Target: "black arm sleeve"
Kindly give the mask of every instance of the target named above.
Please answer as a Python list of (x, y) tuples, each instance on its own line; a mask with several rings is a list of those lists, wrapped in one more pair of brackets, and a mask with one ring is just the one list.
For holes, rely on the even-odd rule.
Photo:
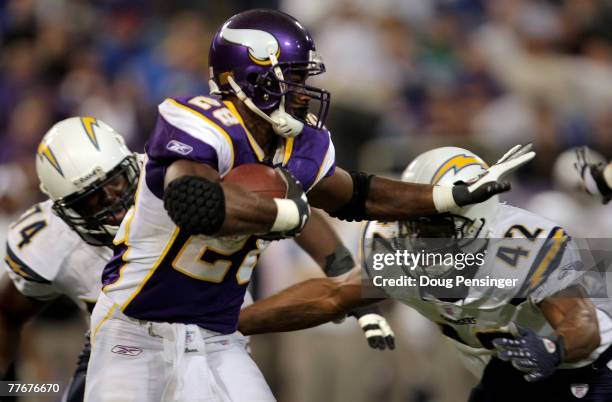
[(339, 219), (349, 221), (358, 221), (367, 220), (366, 203), (369, 193), (371, 180), (375, 176), (362, 172), (349, 172), (353, 181), (353, 192), (352, 197), (349, 202), (339, 209), (330, 213), (330, 215)]
[(351, 270), (355, 265), (355, 263), (350, 252), (343, 244), (339, 244), (332, 254), (326, 256), (325, 269), (324, 269), (326, 276), (331, 277), (335, 277), (343, 274)]

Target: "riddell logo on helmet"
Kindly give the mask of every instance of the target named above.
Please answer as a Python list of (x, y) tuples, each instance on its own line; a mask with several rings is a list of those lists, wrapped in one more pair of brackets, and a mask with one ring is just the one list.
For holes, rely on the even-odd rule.
[(104, 175), (104, 171), (99, 167), (95, 167), (94, 170), (87, 174), (74, 180), (74, 184), (78, 184), (82, 185), (87, 183), (91, 181), (92, 179), (97, 178), (102, 178)]

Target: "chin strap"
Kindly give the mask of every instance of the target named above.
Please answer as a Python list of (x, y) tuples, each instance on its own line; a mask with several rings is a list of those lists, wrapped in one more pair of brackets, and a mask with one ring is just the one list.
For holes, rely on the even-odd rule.
[[(271, 124), (274, 131), (277, 135), (287, 138), (295, 137), (300, 134), (303, 129), (304, 123), (295, 118), (285, 111), (285, 94), (281, 98), (279, 108), (268, 115), (258, 108), (231, 76), (227, 76), (228, 82), (237, 97), (252, 111), (266, 121)], [(278, 66), (278, 61), (274, 53), (269, 53), (269, 57), (274, 68), (274, 72), (278, 80), (280, 81), (281, 91), (285, 93), (285, 84), (283, 84), (284, 78), (281, 70)]]

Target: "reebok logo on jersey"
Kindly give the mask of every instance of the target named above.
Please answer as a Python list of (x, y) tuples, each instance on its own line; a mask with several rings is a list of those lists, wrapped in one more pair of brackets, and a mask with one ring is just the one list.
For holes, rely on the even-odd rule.
[(143, 349), (137, 347), (120, 345), (115, 345), (111, 350), (111, 352), (122, 355), (131, 356), (137, 356), (143, 352)]
[(166, 149), (167, 149), (182, 155), (187, 155), (193, 151), (193, 147), (191, 146), (175, 140), (172, 140), (167, 144)]

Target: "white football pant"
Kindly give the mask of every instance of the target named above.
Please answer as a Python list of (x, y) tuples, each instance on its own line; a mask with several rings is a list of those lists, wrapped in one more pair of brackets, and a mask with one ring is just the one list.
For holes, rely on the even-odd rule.
[(132, 319), (121, 313), (119, 307), (105, 294), (101, 292), (91, 318), (92, 350), (87, 372), (85, 401), (90, 402), (204, 401), (209, 402), (266, 402), (275, 400), (264, 378), (247, 351), (247, 338), (237, 332), (225, 336), (193, 325), (156, 323)]

